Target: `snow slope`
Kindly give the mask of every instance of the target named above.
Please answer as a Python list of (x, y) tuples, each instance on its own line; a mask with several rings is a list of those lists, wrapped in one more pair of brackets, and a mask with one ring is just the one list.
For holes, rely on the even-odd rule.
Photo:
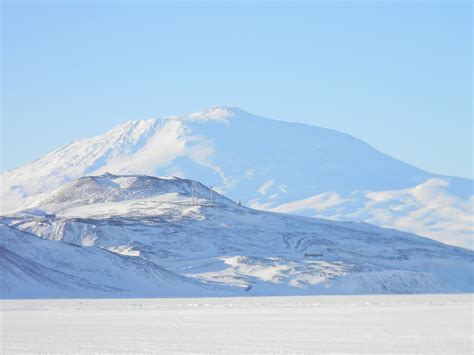
[[(3, 297), (40, 296), (59, 297), (65, 296), (63, 284), (77, 296), (122, 297), (125, 291), (133, 295), (159, 296), (163, 295), (200, 296), (209, 294), (218, 295), (273, 295), (473, 292), (473, 251), (447, 245), (411, 234), (360, 223), (339, 222), (260, 211), (243, 207), (215, 192), (211, 204), (210, 189), (199, 183), (184, 179), (104, 174), (100, 176), (80, 178), (51, 191), (29, 198), (20, 211), (1, 217), (0, 239), (4, 248), (1, 255), (8, 261), (2, 273)], [(67, 274), (57, 286), (45, 280), (39, 291), (23, 290), (36, 275), (28, 270), (46, 269), (40, 273), (54, 280), (58, 272)], [(198, 192), (199, 204), (192, 203), (193, 184)], [(18, 274), (26, 282), (17, 285)], [(26, 265), (19, 272), (17, 265)], [(110, 292), (111, 288), (123, 291)]]
[[(2, 213), (18, 208), (28, 196), (49, 190), (78, 177), (105, 173), (124, 174), (173, 175), (197, 180), (216, 186), (217, 190), (252, 207), (336, 219), (365, 221), (383, 226), (400, 228), (456, 245), (473, 248), (473, 180), (434, 175), (421, 170), (381, 153), (369, 145), (353, 137), (333, 130), (296, 123), (276, 121), (253, 115), (234, 107), (215, 107), (192, 115), (125, 122), (103, 135), (78, 141), (57, 149), (37, 160), (13, 170), (2, 173)], [(438, 213), (440, 204), (449, 209)]]
[(84, 248), (68, 243), (45, 240), (26, 232), (0, 224), (0, 294), (2, 298), (11, 298), (86, 297), (102, 296), (119, 297), (174, 296), (179, 295), (192, 294), (214, 295), (218, 293), (218, 288), (196, 282), (185, 277), (175, 274), (145, 259), (111, 252), (97, 247)]

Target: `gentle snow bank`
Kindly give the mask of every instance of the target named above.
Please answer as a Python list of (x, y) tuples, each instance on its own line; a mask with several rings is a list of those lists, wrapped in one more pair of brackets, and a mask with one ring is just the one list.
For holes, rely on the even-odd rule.
[(32, 300), (1, 301), (1, 353), (32, 352), (89, 353), (93, 352), (110, 353), (124, 352), (183, 353), (366, 353), (473, 354), (472, 295), (411, 295), (407, 296), (349, 296), (185, 299), (83, 300)]

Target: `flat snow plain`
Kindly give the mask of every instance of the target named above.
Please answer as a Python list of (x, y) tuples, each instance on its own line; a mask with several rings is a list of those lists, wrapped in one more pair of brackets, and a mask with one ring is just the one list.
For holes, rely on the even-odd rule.
[(473, 296), (469, 294), (457, 295), (348, 296), (274, 297), (244, 298), (203, 298), (67, 300), (5, 300), (1, 302), (1, 352), (5, 354), (18, 352), (55, 353), (239, 353), (326, 353), (455, 354), (474, 354), (473, 323)]

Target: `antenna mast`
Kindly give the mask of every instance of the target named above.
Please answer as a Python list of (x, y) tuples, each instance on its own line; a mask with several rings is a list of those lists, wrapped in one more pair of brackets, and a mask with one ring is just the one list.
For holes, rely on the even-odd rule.
[(192, 185), (192, 205), (199, 205), (199, 201), (198, 197), (197, 186), (196, 182), (193, 182)]

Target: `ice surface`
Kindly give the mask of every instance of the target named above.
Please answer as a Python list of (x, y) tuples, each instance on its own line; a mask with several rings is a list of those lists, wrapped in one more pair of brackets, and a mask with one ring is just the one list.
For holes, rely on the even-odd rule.
[(1, 352), (6, 354), (15, 353), (106, 353), (215, 354), (272, 354), (293, 353), (318, 354), (335, 353), (382, 354), (470, 354), (474, 352), (472, 295), (412, 295), (406, 296), (357, 296), (299, 297), (179, 299), (69, 300), (27, 300), (1, 301)]

